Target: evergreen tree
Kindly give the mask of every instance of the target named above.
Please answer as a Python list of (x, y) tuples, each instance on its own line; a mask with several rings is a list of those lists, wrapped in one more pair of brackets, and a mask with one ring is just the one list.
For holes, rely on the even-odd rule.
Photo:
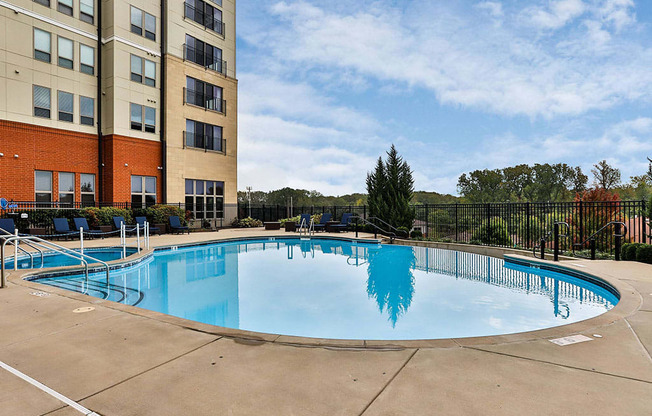
[(371, 215), (379, 218), (396, 227), (405, 227), (411, 230), (415, 216), (415, 213), (410, 204), (414, 191), (414, 182), (411, 169), (399, 154), (393, 144), (387, 154), (387, 158), (385, 162), (380, 157), (374, 171), (367, 175), (367, 182), (368, 202)]

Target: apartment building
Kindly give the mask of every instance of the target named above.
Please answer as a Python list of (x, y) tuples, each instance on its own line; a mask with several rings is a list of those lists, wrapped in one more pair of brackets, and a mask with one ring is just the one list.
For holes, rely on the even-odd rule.
[(15, 201), (35, 201), (45, 205), (127, 203), (139, 206), (157, 203), (182, 203), (199, 219), (231, 219), (236, 216), (237, 178), (237, 84), (235, 69), (235, 0), (0, 0), (0, 197)]

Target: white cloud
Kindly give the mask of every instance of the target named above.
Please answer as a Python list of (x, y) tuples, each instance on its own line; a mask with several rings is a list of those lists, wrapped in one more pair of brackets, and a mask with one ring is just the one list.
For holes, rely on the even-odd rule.
[(504, 14), (502, 3), (493, 1), (484, 1), (477, 4), (476, 7), (482, 10), (486, 10), (491, 16), (495, 18), (501, 18)]
[(600, 2), (598, 9), (598, 14), (605, 23), (613, 25), (617, 31), (619, 31), (626, 26), (633, 24), (636, 20), (636, 15), (634, 10), (635, 5), (633, 0), (605, 0)]
[(559, 29), (584, 13), (587, 8), (586, 4), (581, 0), (557, 0), (555, 1), (549, 1), (548, 7), (539, 7), (535, 6), (525, 9), (523, 13), (523, 17), (528, 24), (541, 29)]

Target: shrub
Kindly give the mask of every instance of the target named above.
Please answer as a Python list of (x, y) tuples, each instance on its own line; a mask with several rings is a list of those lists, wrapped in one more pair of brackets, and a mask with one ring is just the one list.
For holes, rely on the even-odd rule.
[(422, 238), (423, 236), (422, 231), (418, 229), (414, 229), (410, 234), (410, 237), (413, 238)]
[(637, 247), (636, 252), (636, 260), (640, 262), (651, 264), (652, 264), (652, 245), (646, 244), (641, 244)]
[(492, 219), (485, 220), (477, 230), (473, 233), (472, 240), (478, 240), (484, 244), (490, 245), (507, 246), (512, 246), (512, 241), (509, 234), (506, 222), (500, 218), (490, 218)]
[(188, 212), (178, 206), (157, 204), (150, 207), (146, 209), (146, 216), (149, 222), (153, 223), (157, 223), (168, 224), (170, 216), (178, 216), (182, 225), (184, 226), (187, 225), (187, 221), (192, 218), (192, 214), (190, 211), (190, 217), (188, 216)]
[(247, 218), (239, 219), (235, 219), (232, 224), (233, 227), (242, 228), (247, 228), (262, 227), (263, 225), (262, 221), (248, 217)]
[(86, 218), (90, 227), (113, 225), (113, 221), (112, 218), (116, 216), (120, 216), (124, 218), (126, 224), (132, 224), (133, 220), (131, 210), (118, 208), (108, 207), (99, 208), (95, 207), (89, 207), (81, 209), (80, 214), (82, 217)]
[(397, 236), (400, 237), (404, 237), (409, 236), (409, 230), (408, 228), (404, 226), (401, 226), (397, 228)]
[(644, 245), (640, 243), (624, 243), (621, 249), (621, 256), (622, 260), (631, 261), (635, 261), (636, 259), (636, 252), (639, 246)]

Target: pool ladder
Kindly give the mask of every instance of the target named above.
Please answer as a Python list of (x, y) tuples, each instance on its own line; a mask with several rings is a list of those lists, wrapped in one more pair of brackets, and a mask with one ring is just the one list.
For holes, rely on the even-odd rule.
[(305, 219), (302, 220), (299, 227), (299, 234), (300, 236), (304, 234), (304, 231), (306, 236), (312, 236), (315, 232), (314, 225), (314, 221), (311, 217), (310, 223), (309, 225), (307, 224)]
[[(42, 265), (43, 263), (43, 252), (41, 248), (45, 249), (79, 260), (83, 265), (86, 278), (88, 280), (89, 268), (87, 259), (91, 259), (91, 263), (99, 263), (103, 265), (106, 270), (107, 285), (108, 283), (110, 269), (109, 265), (105, 262), (77, 251), (54, 243), (35, 236), (21, 236), (16, 232), (15, 236), (11, 234), (0, 236), (0, 240), (2, 240), (2, 248), (0, 254), (0, 265), (1, 269), (0, 278), (0, 288), (4, 288), (6, 280), (5, 277), (5, 248), (8, 243), (13, 243), (15, 249), (14, 258), (14, 270), (17, 270), (17, 265), (18, 259), (16, 255), (18, 250), (20, 250), (19, 244), (22, 242), (26, 245), (35, 249), (41, 253)], [(33, 258), (31, 255), (32, 261), (33, 266)]]

